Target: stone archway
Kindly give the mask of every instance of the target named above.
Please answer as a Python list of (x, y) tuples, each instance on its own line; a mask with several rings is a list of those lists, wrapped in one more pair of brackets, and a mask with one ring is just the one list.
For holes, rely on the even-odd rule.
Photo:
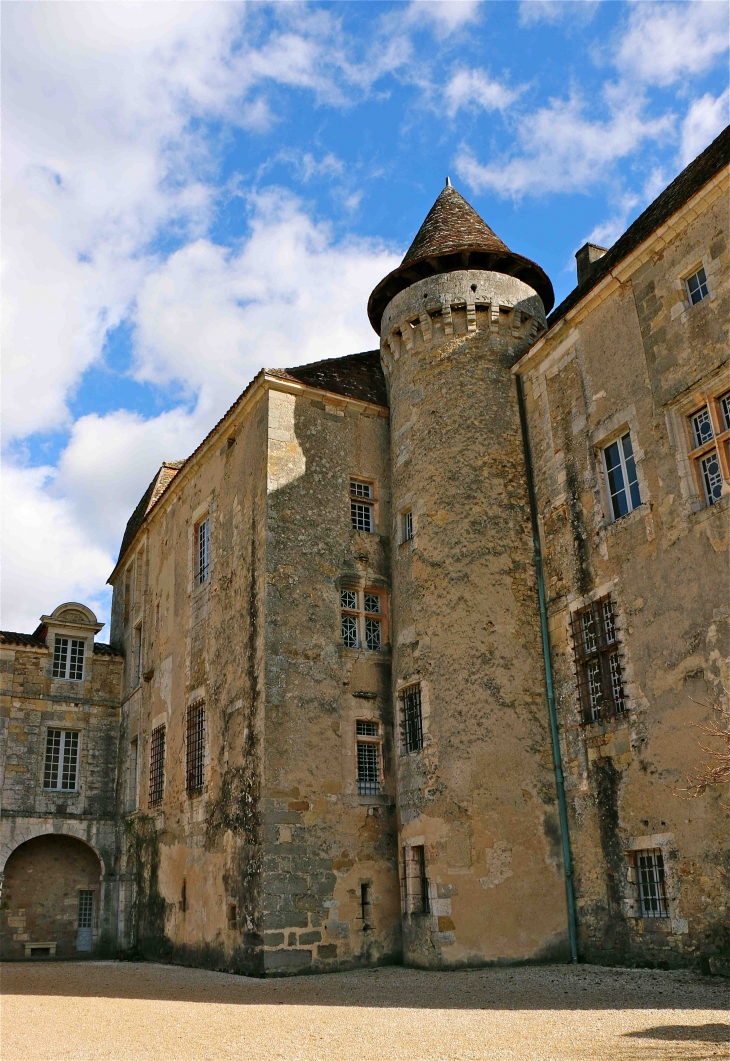
[(68, 957), (91, 952), (98, 936), (103, 866), (98, 855), (91, 846), (79, 838), (63, 833), (46, 833), (26, 840), (14, 848), (5, 862), (2, 909), (0, 913), (0, 955), (4, 958), (42, 957)]

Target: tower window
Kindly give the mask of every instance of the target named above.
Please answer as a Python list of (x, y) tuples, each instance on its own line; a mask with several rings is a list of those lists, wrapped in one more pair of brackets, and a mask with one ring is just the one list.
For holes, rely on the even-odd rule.
[(622, 437), (605, 447), (602, 451), (607, 488), (610, 500), (612, 520), (617, 520), (639, 506), (641, 502), (635, 461), (630, 432), (626, 432)]
[(669, 909), (666, 890), (663, 855), (660, 849), (649, 849), (647, 850), (638, 850), (632, 853), (635, 865), (640, 910), (642, 918), (669, 918)]
[(52, 677), (78, 681), (83, 680), (85, 645), (86, 641), (55, 635)]
[(423, 733), (421, 691), (420, 683), (416, 683), (401, 690), (400, 694), (401, 704), (403, 744), (403, 750), (407, 753), (423, 749)]
[(374, 531), (374, 483), (354, 479), (350, 479), (350, 502), (351, 522), (354, 529), (370, 533)]
[(704, 268), (700, 267), (696, 272), (687, 278), (685, 282), (688, 296), (692, 305), (694, 305), (708, 296), (708, 289), (706, 276)]
[(195, 531), (195, 579), (196, 585), (201, 585), (206, 582), (209, 576), (210, 536), (210, 522), (208, 516), (197, 524)]
[(361, 912), (360, 916), (363, 923), (363, 928), (366, 929), (370, 927), (371, 917), (371, 884), (366, 882), (360, 884), (360, 902)]
[(186, 751), (186, 790), (188, 794), (194, 794), (203, 790), (204, 782), (205, 721), (205, 703), (201, 701), (188, 707), (187, 716)]
[(151, 734), (149, 786), (148, 806), (152, 807), (161, 803), (164, 793), (165, 740), (165, 725), (154, 728)]
[(381, 651), (386, 642), (385, 631), (385, 594), (374, 590), (347, 589), (340, 592), (341, 632), (343, 644), (350, 648), (365, 648), (371, 651)]
[(429, 897), (429, 885), (426, 866), (425, 849), (423, 845), (416, 845), (404, 847), (404, 893), (406, 913), (419, 914), (427, 914), (430, 908)]
[(402, 545), (412, 540), (414, 536), (413, 527), (413, 514), (411, 509), (401, 513), (401, 534), (400, 539)]
[(357, 782), (358, 794), (362, 796), (370, 796), (379, 794), (381, 789), (381, 735), (379, 722), (371, 720), (356, 720)]
[(612, 599), (607, 596), (572, 614), (572, 624), (578, 685), (584, 721), (588, 723), (624, 712), (626, 706), (621, 664)]
[(55, 729), (49, 729), (47, 733), (43, 788), (50, 790), (73, 791), (77, 790), (78, 766), (79, 732)]

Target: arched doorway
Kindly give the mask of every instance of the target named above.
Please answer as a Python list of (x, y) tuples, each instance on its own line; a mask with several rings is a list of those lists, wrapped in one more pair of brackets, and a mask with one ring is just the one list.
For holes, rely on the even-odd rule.
[(102, 869), (99, 858), (91, 847), (71, 835), (50, 834), (29, 839), (14, 850), (6, 862), (0, 917), (0, 956), (5, 958), (40, 957), (69, 957), (92, 952), (98, 933), (101, 873)]

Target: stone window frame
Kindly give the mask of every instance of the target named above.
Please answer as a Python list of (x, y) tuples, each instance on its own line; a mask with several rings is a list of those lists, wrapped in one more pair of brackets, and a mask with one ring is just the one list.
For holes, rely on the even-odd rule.
[[(640, 443), (639, 421), (634, 403), (617, 411), (602, 421), (589, 435), (595, 469), (599, 503), (595, 510), (600, 513), (599, 530), (605, 532), (623, 526), (637, 518), (637, 513), (646, 513), (649, 508), (650, 493), (644, 465), (645, 453)], [(605, 464), (604, 452), (606, 448), (623, 437), (626, 433), (630, 434), (641, 503), (620, 517), (613, 518), (611, 498)]]
[[(383, 653), (389, 651), (390, 641), (390, 628), (389, 591), (386, 587), (363, 580), (347, 580), (342, 581), (338, 587), (338, 616), (340, 648), (347, 652)], [(366, 622), (368, 618), (377, 622), (380, 628), (381, 644), (379, 649), (368, 649), (366, 642)], [(350, 617), (355, 619), (357, 631), (357, 646), (345, 645), (342, 634), (342, 617)], [(377, 595), (380, 601), (380, 612), (365, 612), (365, 594)], [(347, 592), (354, 593), (356, 597), (356, 608), (343, 608), (342, 595)]]
[[(206, 597), (210, 588), (215, 562), (215, 550), (214, 521), (216, 506), (211, 494), (207, 499), (196, 508), (191, 515), (188, 532), (188, 555), (189, 559), (188, 574), (189, 584), (192, 593), (198, 602)], [(198, 575), (198, 535), (200, 525), (207, 521), (208, 525), (208, 562), (207, 577), (200, 581)]]
[[(54, 634), (53, 641), (49, 655), (50, 676), (54, 682), (61, 681), (79, 683), (86, 681), (89, 676), (89, 670), (93, 656), (93, 637), (91, 641), (91, 652), (89, 652), (90, 639), (81, 635), (74, 636), (70, 633), (56, 630)], [(71, 666), (71, 656), (72, 646), (74, 642), (83, 644), (81, 671), (81, 677), (71, 677), (67, 674)], [(53, 673), (56, 668), (56, 645), (59, 640), (67, 640), (66, 663), (66, 674), (57, 676)]]
[[(693, 312), (712, 303), (717, 296), (717, 285), (715, 281), (715, 276), (720, 266), (720, 261), (710, 258), (709, 253), (703, 253), (699, 258), (695, 252), (691, 258), (688, 254), (679, 265), (675, 272), (672, 284), (675, 294), (675, 301), (670, 313), (672, 320), (679, 318), (682, 324), (686, 323)], [(687, 282), (700, 268), (704, 269), (708, 291), (708, 295), (696, 303), (692, 304), (687, 287)]]
[[(361, 799), (366, 800), (370, 797), (382, 795), (385, 781), (384, 758), (384, 735), (382, 719), (372, 715), (356, 715), (354, 721), (355, 759), (355, 790)], [(360, 792), (359, 763), (358, 744), (372, 744), (378, 749), (378, 793), (373, 793)], [(377, 730), (376, 734), (358, 733), (358, 723), (375, 726)]]
[[(188, 703), (185, 716), (185, 791), (187, 799), (194, 799), (206, 792), (209, 761), (209, 721), (205, 696), (197, 696)], [(198, 728), (202, 735), (198, 737)], [(191, 734), (194, 738), (191, 745)]]
[[(432, 913), (432, 883), (428, 876), (428, 862), (426, 856), (426, 842), (424, 836), (414, 836), (402, 840), (400, 854), (400, 871), (401, 911), (404, 916), (430, 917)], [(422, 851), (422, 857), (413, 858), (413, 849)], [(417, 878), (420, 888), (414, 888), (414, 882)]]
[(415, 538), (415, 527), (413, 507), (409, 505), (400, 510), (399, 514), (398, 543), (400, 547), (405, 548), (412, 546)]
[[(687, 515), (724, 510), (727, 506), (727, 498), (730, 494), (730, 428), (724, 429), (718, 400), (730, 390), (730, 374), (726, 363), (700, 383), (688, 389), (664, 407), (665, 419), (671, 448), (675, 455), (680, 483), (680, 491)], [(711, 505), (707, 503), (697, 461), (714, 447), (717, 449), (724, 482), (723, 493), (719, 501)], [(714, 438), (698, 448), (692, 434), (691, 417), (699, 411), (704, 404), (709, 408), (713, 426)]]
[[(680, 878), (674, 867), (677, 861), (677, 851), (674, 835), (670, 833), (629, 836), (624, 842), (625, 871), (620, 882), (622, 901), (622, 911), (625, 917), (630, 918), (642, 924), (662, 927), (672, 934), (687, 933), (687, 920), (679, 917), (680, 889)], [(666, 897), (669, 910), (669, 917), (646, 918), (642, 915), (639, 894), (639, 885), (636, 866), (636, 852), (657, 849), (661, 852), (664, 868)]]
[[(44, 726), (43, 732), (42, 755), (42, 766), (40, 774), (41, 791), (45, 795), (52, 796), (56, 798), (60, 795), (71, 797), (80, 795), (82, 789), (81, 782), (83, 739), (84, 730), (82, 726), (57, 723), (50, 721)], [(58, 787), (45, 787), (45, 772), (49, 734), (50, 730), (57, 730), (63, 733), (78, 733), (78, 741), (76, 751), (75, 787), (68, 790)], [(57, 779), (60, 779), (63, 761), (60, 757)]]
[[(378, 534), (380, 514), (380, 496), (378, 480), (369, 476), (352, 473), (348, 476), (348, 504), (351, 508), (348, 520), (351, 532), (361, 534)], [(353, 523), (352, 506), (353, 502), (368, 505), (371, 510), (371, 527), (370, 531), (356, 528)], [(370, 487), (372, 495), (368, 498), (356, 496), (353, 492), (353, 484), (360, 484)]]

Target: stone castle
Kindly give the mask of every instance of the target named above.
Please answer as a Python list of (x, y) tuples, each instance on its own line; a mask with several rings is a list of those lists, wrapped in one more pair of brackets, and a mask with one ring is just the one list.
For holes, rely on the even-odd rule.
[(720, 969), (729, 958), (727, 809), (718, 791), (690, 801), (679, 792), (701, 756), (695, 724), (707, 722), (728, 684), (730, 433), (728, 190), (730, 183), (729, 130), (681, 173), (609, 250), (588, 244), (577, 253), (578, 285), (555, 310), (552, 283), (540, 267), (507, 247), (447, 181), (400, 266), (373, 291), (367, 308), (381, 348), (286, 370), (262, 370), (187, 460), (163, 464), (129, 520), (114, 571), (110, 644), (94, 642), (101, 626), (87, 607), (70, 602), (43, 616), (35, 634), (1, 634), (3, 758), (0, 871), (4, 872), (0, 940), (5, 958), (129, 953), (259, 975), (331, 970), (390, 962), (433, 968), (559, 959)]

